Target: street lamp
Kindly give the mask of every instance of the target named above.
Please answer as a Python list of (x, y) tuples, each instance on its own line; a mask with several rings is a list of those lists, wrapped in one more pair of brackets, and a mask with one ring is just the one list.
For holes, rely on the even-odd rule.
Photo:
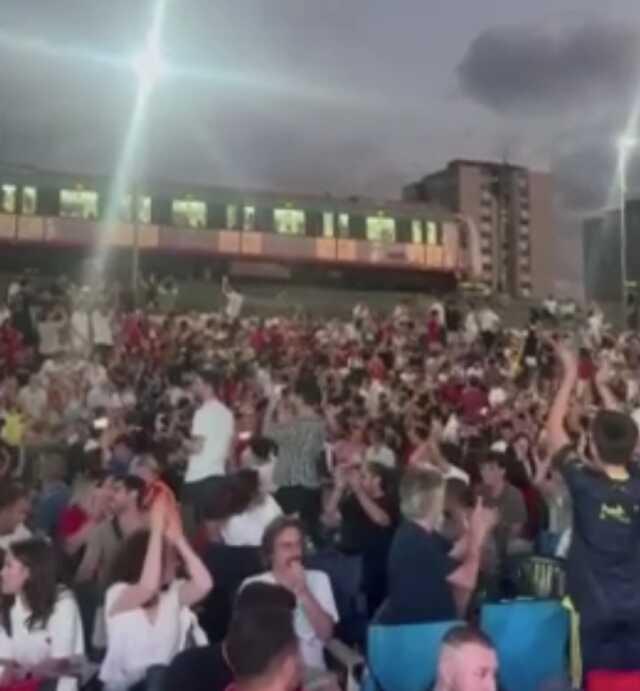
[(621, 284), (622, 323), (624, 328), (626, 324), (626, 298), (627, 276), (627, 263), (626, 259), (627, 249), (626, 201), (627, 191), (627, 165), (630, 154), (637, 147), (639, 143), (638, 139), (632, 136), (624, 135), (618, 139), (618, 167), (620, 199), (619, 198), (620, 208), (620, 262)]

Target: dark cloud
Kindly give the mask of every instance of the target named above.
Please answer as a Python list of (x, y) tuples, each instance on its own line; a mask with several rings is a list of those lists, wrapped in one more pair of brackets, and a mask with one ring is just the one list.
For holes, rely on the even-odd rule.
[(640, 48), (640, 32), (637, 27), (607, 22), (591, 22), (569, 26), (509, 26), (492, 28), (480, 34), (471, 44), (457, 70), (460, 83), (464, 92), (479, 103), (499, 112), (553, 114), (584, 106), (591, 108), (600, 105), (601, 99), (626, 97), (636, 91), (638, 85)]

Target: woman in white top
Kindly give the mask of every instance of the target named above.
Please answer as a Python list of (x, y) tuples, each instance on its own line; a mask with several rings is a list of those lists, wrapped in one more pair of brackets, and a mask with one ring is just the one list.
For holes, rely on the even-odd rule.
[(63, 676), (63, 672), (68, 672), (70, 663), (77, 662), (84, 656), (84, 643), (81, 619), (77, 604), (71, 592), (59, 586), (57, 579), (57, 569), (54, 551), (50, 543), (41, 539), (29, 539), (12, 544), (6, 556), (2, 571), (2, 595), (13, 599), (12, 605), (5, 609), (0, 635), (0, 685), (13, 683), (28, 676), (38, 679), (57, 678), (56, 691), (76, 691), (78, 687), (76, 679)]
[[(112, 584), (106, 592), (105, 605), (107, 640), (107, 652), (100, 671), (100, 678), (107, 691), (124, 691), (144, 682), (147, 671), (151, 667), (168, 665), (176, 654), (182, 651), (191, 639), (200, 644), (206, 644), (206, 638), (197, 626), (195, 616), (189, 608), (207, 595), (212, 586), (212, 579), (207, 569), (192, 549), (184, 536), (177, 513), (161, 496), (154, 504), (150, 513), (150, 530), (143, 530), (133, 534), (125, 541), (113, 565)], [(182, 559), (187, 575), (187, 580), (177, 580), (176, 575), (177, 557)]]
[(225, 544), (232, 546), (248, 546), (257, 547), (261, 545), (264, 532), (274, 519), (282, 515), (281, 508), (271, 495), (264, 491), (261, 484), (259, 473), (252, 469), (243, 469), (228, 477), (226, 517), (222, 527), (222, 536)]

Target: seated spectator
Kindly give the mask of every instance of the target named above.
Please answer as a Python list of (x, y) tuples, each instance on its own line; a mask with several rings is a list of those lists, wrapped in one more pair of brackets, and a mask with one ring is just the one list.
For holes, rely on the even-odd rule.
[[(60, 677), (55, 686), (56, 691), (76, 691), (78, 687), (77, 680), (63, 675), (70, 663), (84, 654), (84, 643), (80, 615), (75, 600), (69, 591), (59, 586), (57, 568), (54, 551), (49, 543), (40, 539), (30, 539), (13, 543), (7, 553), (1, 576), (3, 597), (12, 598), (11, 605), (5, 599), (3, 623), (0, 629), (0, 661), (4, 666), (0, 668), (0, 684), (12, 684), (28, 674), (36, 678)], [(6, 665), (6, 661), (11, 661), (13, 665)]]
[(326, 669), (323, 654), (324, 644), (331, 639), (334, 627), (338, 620), (338, 614), (329, 578), (324, 572), (305, 570), (303, 565), (304, 535), (302, 525), (297, 519), (289, 517), (280, 517), (274, 521), (264, 533), (262, 548), (263, 554), (270, 571), (250, 578), (244, 582), (243, 588), (251, 583), (262, 582), (282, 585), (292, 592), (296, 599), (296, 608), (294, 618), (296, 635), (299, 641), (302, 658), (306, 667), (319, 670)]
[(80, 476), (76, 479), (69, 504), (62, 512), (58, 527), (58, 536), (67, 555), (78, 563), (81, 558), (89, 536), (94, 528), (106, 515), (110, 499), (111, 481), (101, 473)]
[(498, 660), (494, 646), (487, 636), (479, 630), (468, 626), (458, 626), (450, 630), (443, 639), (438, 664), (436, 680), (432, 691), (496, 691), (497, 685)]
[[(188, 544), (175, 511), (169, 512), (169, 505), (165, 500), (155, 501), (150, 513), (150, 530), (139, 531), (130, 536), (121, 547), (112, 568), (112, 584), (106, 592), (105, 609), (108, 648), (100, 672), (100, 678), (107, 691), (144, 687), (145, 677), (148, 669), (155, 666), (165, 666), (193, 639), (200, 644), (205, 643), (190, 607), (203, 599), (212, 588), (212, 578), (204, 565)], [(182, 559), (188, 578), (184, 580), (176, 578), (177, 556)]]
[(362, 555), (363, 589), (366, 595), (370, 614), (375, 612), (386, 596), (386, 567), (388, 553), (399, 515), (397, 477), (394, 471), (380, 464), (371, 462), (363, 468), (346, 466), (337, 469), (334, 488), (325, 508), (324, 521), (329, 527), (340, 527), (340, 549), (345, 553)]
[(43, 459), (41, 472), (42, 476), (42, 486), (34, 504), (33, 515), (34, 528), (52, 539), (56, 537), (57, 529), (62, 513), (69, 503), (71, 496), (71, 490), (65, 481), (66, 471), (66, 464), (63, 458), (57, 454), (46, 454)]
[(464, 615), (470, 596), (476, 585), (482, 548), (495, 523), (495, 512), (485, 509), (479, 501), (473, 512), (466, 534), (453, 545), (441, 535), (445, 497), (445, 484), (441, 475), (433, 471), (410, 467), (405, 473), (400, 484), (400, 504), (404, 520), (397, 530), (391, 546), (388, 562), (388, 582), (389, 596), (380, 615), (380, 623), (391, 625), (453, 620)]
[(88, 537), (86, 549), (76, 575), (76, 581), (80, 582), (91, 581), (106, 585), (109, 572), (116, 556), (125, 539), (146, 526), (146, 513), (143, 508), (146, 486), (142, 479), (133, 474), (113, 481), (110, 505), (110, 517), (97, 524)]
[(225, 645), (226, 658), (233, 673), (236, 691), (293, 691), (301, 686), (302, 678), (302, 666), (296, 633), (290, 611), (276, 607), (261, 607), (242, 611), (237, 614), (232, 621)]
[(0, 483), (0, 548), (5, 550), (14, 542), (31, 537), (31, 532), (26, 528), (25, 523), (30, 509), (28, 495), (26, 491), (20, 484), (10, 481)]
[(261, 546), (265, 529), (278, 517), (282, 515), (282, 510), (273, 497), (262, 489), (258, 472), (250, 469), (240, 471), (229, 477), (230, 491), (232, 502), (229, 508), (230, 514), (222, 527), (222, 537), (226, 545), (235, 546)]
[[(188, 649), (177, 655), (169, 667), (165, 681), (166, 689), (187, 689), (191, 691), (226, 691), (233, 681), (233, 675), (229, 666), (225, 640), (212, 645)], [(234, 620), (241, 616), (252, 617), (255, 610), (259, 608), (281, 608), (293, 614), (296, 604), (296, 600), (289, 590), (281, 586), (262, 583), (254, 583), (244, 588), (239, 595), (234, 607)]]
[(505, 556), (517, 552), (522, 549), (522, 540), (527, 519), (526, 506), (521, 492), (507, 481), (505, 463), (503, 454), (492, 452), (480, 458), (480, 466), (481, 482), (480, 493), (486, 505), (498, 510), (498, 523), (495, 531), (499, 555)]

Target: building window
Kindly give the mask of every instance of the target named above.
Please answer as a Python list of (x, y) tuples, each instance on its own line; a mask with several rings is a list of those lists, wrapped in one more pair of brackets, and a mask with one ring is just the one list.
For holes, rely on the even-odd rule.
[(226, 228), (230, 230), (234, 230), (238, 229), (238, 207), (235, 205), (226, 205)]
[(521, 215), (520, 213), (521, 220), (525, 221), (526, 219), (528, 222), (529, 218), (529, 211), (524, 209), (521, 209)]
[(413, 219), (411, 227), (412, 231), (412, 240), (413, 244), (423, 244), (422, 220), (418, 219)]
[(1, 189), (2, 196), (1, 212), (9, 214), (14, 214), (16, 210), (16, 185), (4, 184)]
[(172, 212), (173, 224), (179, 227), (201, 229), (206, 227), (207, 223), (207, 206), (205, 202), (194, 200), (173, 200), (172, 205)]
[(251, 206), (245, 206), (244, 210), (243, 231), (251, 232), (255, 230), (255, 207)]
[(366, 222), (366, 231), (368, 241), (381, 242), (395, 242), (395, 219), (379, 216), (377, 217), (367, 217)]
[[(150, 196), (145, 195), (143, 196), (138, 196), (138, 223), (151, 224), (151, 200)], [(127, 194), (122, 201), (120, 211), (120, 219), (127, 223), (132, 222), (132, 194)]]
[(482, 271), (486, 273), (490, 273), (492, 270), (492, 264), (488, 263), (483, 263), (482, 266)]
[(305, 211), (294, 209), (274, 209), (274, 226), (277, 233), (288, 235), (305, 235)]
[(334, 217), (333, 212), (323, 212), (323, 236), (328, 238), (332, 238), (335, 236)]
[(338, 213), (338, 233), (339, 237), (344, 238), (349, 238), (349, 214), (345, 213)]
[(432, 246), (439, 244), (438, 239), (438, 228), (436, 222), (428, 221), (426, 225), (426, 244)]

